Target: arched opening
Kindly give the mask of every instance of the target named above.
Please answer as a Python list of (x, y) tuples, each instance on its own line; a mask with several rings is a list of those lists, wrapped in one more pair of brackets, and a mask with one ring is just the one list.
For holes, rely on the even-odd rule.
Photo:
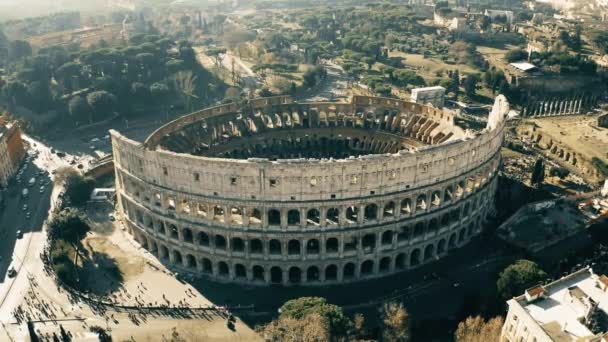
[(169, 225), (170, 238), (177, 240), (179, 239), (179, 237), (178, 230), (176, 226), (172, 224)]
[(420, 264), (420, 255), (421, 253), (419, 249), (414, 249), (411, 254), (410, 257), (410, 266), (415, 266), (419, 264)]
[(452, 200), (453, 196), (453, 190), (451, 186), (450, 186), (446, 188), (444, 192), (444, 202), (448, 202)]
[(315, 209), (311, 209), (307, 211), (307, 225), (312, 226), (318, 226), (320, 223), (320, 214), (319, 210)]
[(456, 197), (460, 197), (464, 194), (465, 188), (466, 186), (465, 181), (459, 181), (456, 186), (456, 188), (455, 193)]
[(197, 264), (196, 259), (193, 255), (188, 254), (186, 257), (186, 264), (188, 268), (195, 269), (197, 268)]
[(281, 215), (279, 210), (275, 209), (272, 209), (268, 211), (268, 224), (270, 225), (279, 226), (281, 223)]
[(220, 222), (224, 222), (225, 220), (224, 208), (220, 206), (214, 206), (213, 209), (213, 220)]
[(320, 251), (320, 245), (318, 240), (316, 239), (311, 239), (307, 241), (306, 248), (306, 253), (309, 254), (318, 254)]
[(244, 252), (245, 248), (244, 241), (240, 238), (236, 237), (231, 239), (231, 250), (234, 252)]
[(365, 276), (369, 275), (373, 273), (373, 268), (374, 264), (372, 260), (366, 260), (361, 264), (360, 271), (361, 276)]
[(405, 226), (401, 227), (397, 236), (398, 243), (399, 242), (403, 242), (409, 240), (410, 234), (410, 227), (408, 226)]
[(388, 245), (392, 244), (393, 240), (393, 232), (389, 230), (390, 231), (385, 231), (382, 235), (382, 244), (384, 245)]
[(330, 265), (326, 267), (325, 272), (325, 280), (328, 281), (336, 280), (337, 279), (337, 275), (338, 269), (336, 265)]
[(368, 204), (365, 208), (364, 216), (364, 220), (365, 222), (377, 220), (378, 210), (378, 206), (375, 204)]
[(406, 265), (405, 262), (406, 257), (405, 253), (402, 253), (398, 254), (395, 260), (395, 267), (398, 269), (405, 269)]
[(263, 244), (261, 240), (259, 239), (251, 239), (249, 243), (250, 253), (253, 254), (262, 254), (263, 252)]
[(427, 207), (426, 201), (426, 197), (423, 193), (422, 195), (419, 195), (416, 201), (416, 210), (425, 210)]
[(353, 263), (348, 263), (344, 266), (343, 271), (343, 278), (346, 279), (350, 279), (354, 278), (355, 274), (355, 264)]
[(193, 243), (193, 236), (192, 232), (189, 228), (185, 228), (182, 230), (182, 234), (184, 242), (189, 243)]
[(388, 257), (384, 257), (380, 260), (379, 269), (380, 272), (388, 272), (390, 269), (391, 258), (387, 256)]
[(245, 266), (241, 264), (236, 264), (235, 267), (235, 277), (238, 278), (245, 279), (247, 276), (247, 274)]
[(423, 221), (417, 222), (414, 228), (414, 238), (420, 237), (420, 236), (424, 235), (425, 231), (425, 225)]
[(169, 251), (167, 247), (163, 245), (164, 246), (161, 246), (160, 252), (161, 259), (167, 259), (169, 256)]
[(227, 263), (222, 261), (218, 263), (218, 275), (225, 277), (227, 277), (229, 274), (229, 268)]
[(436, 191), (432, 193), (431, 198), (431, 205), (432, 207), (436, 207), (440, 206), (441, 202), (441, 193), (438, 191)]
[(326, 220), (327, 224), (332, 225), (338, 225), (339, 223), (339, 210), (336, 208), (331, 208), (327, 210), (326, 216)]
[(176, 264), (182, 265), (183, 263), (183, 261), (181, 253), (178, 251), (173, 251), (173, 263)]
[(262, 266), (256, 265), (252, 267), (253, 276), (253, 280), (258, 281), (263, 281), (265, 280), (264, 269)]
[(432, 233), (437, 231), (439, 228), (439, 223), (437, 219), (434, 218), (430, 220), (428, 226), (427, 231)]
[(209, 246), (209, 236), (204, 232), (199, 232), (197, 235), (198, 244), (201, 246)]
[(300, 241), (296, 240), (290, 240), (288, 243), (288, 254), (291, 255), (297, 255), (301, 254)]
[(455, 209), (450, 212), (450, 221), (452, 222), (456, 222), (460, 220), (460, 211), (459, 209)]
[(150, 252), (155, 255), (159, 254), (158, 253), (158, 248), (156, 242), (152, 241), (151, 244), (150, 248)]
[(446, 244), (446, 240), (445, 239), (441, 239), (438, 244), (437, 247), (437, 253), (438, 255), (444, 253), (445, 251)]
[(443, 214), (441, 218), (441, 226), (444, 227), (444, 228), (449, 226), (450, 224), (450, 219), (449, 214)]
[(288, 211), (287, 216), (288, 221), (288, 225), (300, 225), (300, 211), (295, 209), (293, 209)]
[(346, 210), (346, 219), (350, 224), (355, 223), (357, 222), (358, 214), (358, 208), (355, 206), (348, 206)]
[(202, 203), (198, 203), (197, 208), (197, 215), (201, 217), (206, 218), (207, 216), (207, 205)]
[(411, 214), (411, 200), (408, 198), (406, 198), (401, 201), (401, 214), (403, 215), (407, 215)]
[(434, 255), (434, 245), (432, 244), (430, 244), (426, 246), (424, 252), (424, 261), (427, 261), (431, 259)]
[(314, 266), (310, 266), (307, 270), (307, 282), (312, 282), (319, 281), (319, 271), (318, 267)]
[(226, 250), (226, 240), (223, 236), (219, 235), (216, 235), (215, 238), (215, 245), (216, 249), (225, 250)]
[(336, 253), (339, 251), (338, 240), (337, 238), (328, 238), (326, 241), (326, 253)]
[(207, 258), (205, 258), (204, 260), (203, 258), (202, 267), (203, 273), (211, 274), (213, 273), (213, 269), (211, 260)]
[(230, 223), (242, 225), (243, 223), (243, 218), (242, 211), (240, 208), (236, 207), (232, 207), (230, 210)]
[(254, 209), (250, 209), (249, 222), (251, 224), (261, 224), (262, 222), (262, 214), (260, 210), (253, 208)]
[(269, 254), (275, 255), (279, 255), (282, 253), (281, 242), (278, 240), (274, 239), (269, 241)]
[(450, 237), (448, 243), (448, 248), (450, 249), (456, 247), (456, 242), (457, 238), (456, 233), (453, 233)]
[(165, 225), (164, 222), (160, 221), (159, 220), (157, 224), (158, 228), (158, 232), (163, 235), (166, 235)]
[(468, 202), (464, 205), (463, 212), (463, 217), (467, 217), (469, 213), (470, 208), (470, 204)]
[(301, 270), (297, 267), (291, 267), (289, 270), (289, 281), (292, 283), (300, 283), (301, 281)]
[(363, 237), (362, 241), (362, 245), (363, 249), (366, 253), (372, 252), (375, 248), (376, 244), (376, 235), (374, 234), (368, 234)]
[(343, 251), (345, 252), (356, 251), (358, 247), (358, 238), (353, 236), (354, 237), (345, 237), (343, 241)]
[(386, 218), (391, 218), (395, 216), (395, 204), (393, 201), (389, 201), (389, 202), (385, 204), (383, 211), (383, 217)]
[(465, 237), (465, 230), (464, 228), (459, 231), (459, 233), (458, 242), (460, 243), (464, 241)]
[(274, 283), (282, 283), (283, 273), (281, 269), (279, 267), (275, 266), (273, 267), (272, 267), (270, 272), (271, 274), (271, 282)]

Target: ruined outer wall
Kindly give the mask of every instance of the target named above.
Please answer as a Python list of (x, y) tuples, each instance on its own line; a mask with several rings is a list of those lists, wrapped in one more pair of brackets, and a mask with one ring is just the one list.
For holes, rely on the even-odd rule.
[[(220, 279), (253, 283), (315, 284), (327, 281), (352, 281), (414, 267), (446, 254), (449, 249), (461, 246), (477, 233), (493, 203), (504, 125), (503, 120), (492, 120), (492, 127), (471, 138), (424, 148), (418, 151), (383, 155), (373, 155), (343, 160), (278, 160), (252, 159), (246, 160), (209, 158), (152, 149), (111, 131), (119, 203), (131, 232), (142, 245), (172, 264)], [(179, 118), (152, 135), (147, 144), (155, 145), (159, 136), (183, 126)], [(368, 105), (373, 102), (394, 101), (397, 105), (418, 106), (393, 100), (358, 97), (351, 106)], [(453, 120), (431, 108), (419, 106), (422, 112), (447, 120)], [(196, 113), (185, 117), (188, 122), (198, 121)]]

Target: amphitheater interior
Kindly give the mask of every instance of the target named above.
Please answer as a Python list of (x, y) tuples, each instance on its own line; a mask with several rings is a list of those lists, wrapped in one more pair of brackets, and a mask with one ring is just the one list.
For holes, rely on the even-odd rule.
[(181, 117), (159, 128), (143, 142), (132, 141), (115, 131), (111, 131), (119, 208), (131, 234), (145, 248), (172, 267), (221, 281), (253, 284), (314, 285), (357, 281), (408, 270), (448, 255), (453, 250), (464, 246), (479, 233), (487, 216), (492, 212), (503, 137), (504, 119), (509, 107), (504, 96), (497, 97), (486, 128), (479, 131), (464, 130), (454, 124), (454, 112), (395, 99), (356, 96), (348, 103), (296, 103), (288, 96), (249, 100), (209, 108)]

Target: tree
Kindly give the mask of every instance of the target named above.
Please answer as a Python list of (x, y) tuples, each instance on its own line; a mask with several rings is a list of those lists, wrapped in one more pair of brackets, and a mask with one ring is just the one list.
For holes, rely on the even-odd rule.
[(302, 297), (297, 299), (287, 301), (280, 309), (280, 314), (279, 319), (291, 318), (299, 320), (306, 319), (309, 315), (314, 314), (318, 315), (327, 321), (327, 322), (331, 336), (346, 336), (351, 324), (350, 320), (345, 316), (341, 308), (335, 305), (327, 303), (325, 299), (320, 297)]
[(181, 71), (174, 75), (173, 80), (175, 89), (182, 100), (185, 108), (189, 112), (192, 108), (192, 104), (193, 100), (198, 99), (197, 92), (197, 76), (192, 73), (192, 71)]
[(75, 172), (69, 175), (68, 175), (65, 181), (66, 190), (65, 192), (66, 196), (70, 199), (71, 204), (76, 206), (80, 206), (86, 203), (90, 196), (95, 186), (95, 180), (90, 177), (86, 177), (77, 172)]
[(469, 74), (465, 79), (463, 83), (463, 87), (465, 91), (465, 94), (469, 97), (475, 96), (477, 83), (479, 82), (479, 76), (475, 74)]
[(519, 48), (508, 51), (505, 55), (505, 60), (510, 63), (519, 61), (526, 60), (528, 56), (527, 52), (522, 49)]
[(116, 98), (113, 94), (103, 90), (91, 92), (87, 96), (87, 101), (92, 111), (91, 122), (109, 117), (114, 111), (116, 106)]
[(327, 321), (324, 317), (317, 313), (311, 313), (302, 319), (298, 319), (289, 317), (284, 317), (273, 321), (261, 328), (257, 329), (259, 333), (263, 336), (266, 341), (277, 342), (287, 341), (310, 342), (331, 341), (331, 336)]
[(355, 335), (356, 339), (364, 339), (367, 335), (365, 320), (364, 314), (358, 313), (354, 316), (353, 323), (353, 328)]
[(86, 236), (90, 229), (90, 228), (86, 221), (84, 214), (78, 210), (73, 208), (67, 208), (62, 211), (51, 219), (49, 223), (49, 236), (53, 241), (62, 240), (72, 245), (76, 249), (78, 250), (77, 244)]
[[(77, 119), (85, 116), (86, 115), (90, 115), (90, 108), (87, 102), (83, 96), (77, 95), (70, 99), (68, 103), (68, 109), (69, 113), (73, 118)], [(92, 119), (90, 117), (86, 119), (89, 121)]]
[(407, 342), (410, 340), (409, 323), (409, 315), (408, 313), (401, 303), (392, 302), (384, 304), (382, 311), (383, 327), (383, 340), (389, 342)]
[(467, 317), (464, 321), (460, 322), (454, 336), (456, 342), (475, 342), (498, 341), (500, 338), (501, 331), (504, 321), (502, 317), (496, 317), (487, 321), (483, 318), (479, 316), (474, 317)]
[(498, 292), (503, 299), (509, 299), (522, 294), (526, 289), (531, 287), (546, 279), (548, 275), (534, 262), (524, 259), (520, 259), (507, 267), (500, 273), (497, 282), (497, 288)]
[(535, 163), (534, 166), (531, 176), (531, 184), (537, 187), (541, 185), (543, 183), (545, 174), (545, 168), (544, 159), (542, 158), (538, 158)]
[(14, 41), (10, 42), (8, 51), (9, 59), (14, 61), (24, 57), (28, 57), (32, 55), (32, 49), (30, 45), (27, 41), (19, 40)]

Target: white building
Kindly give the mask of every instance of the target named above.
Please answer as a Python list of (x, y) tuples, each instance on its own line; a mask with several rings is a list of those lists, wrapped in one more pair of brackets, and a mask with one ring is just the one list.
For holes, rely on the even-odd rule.
[[(604, 342), (608, 336), (605, 325), (605, 317), (608, 310), (608, 276), (594, 274), (591, 268), (587, 267), (544, 286), (537, 286), (529, 289), (523, 294), (508, 301), (508, 313), (502, 330), (501, 341), (515, 342), (526, 341), (543, 342), (560, 341), (595, 342)], [(591, 329), (594, 325), (596, 330), (595, 334)]]
[(419, 104), (426, 104), (430, 103), (437, 108), (443, 108), (444, 104), (445, 97), (445, 93), (446, 89), (440, 86), (431, 86), (433, 87), (414, 88), (411, 92), (411, 100)]

